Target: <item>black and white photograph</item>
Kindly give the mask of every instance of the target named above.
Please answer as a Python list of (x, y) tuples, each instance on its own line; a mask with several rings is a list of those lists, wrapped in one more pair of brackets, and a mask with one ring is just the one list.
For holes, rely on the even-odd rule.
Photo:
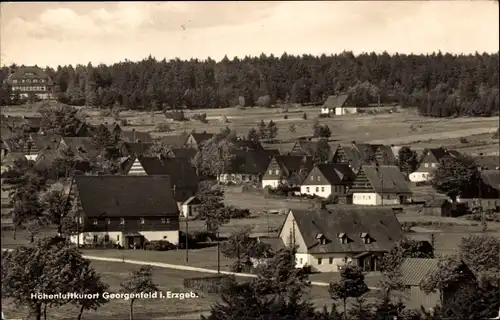
[(1, 320), (477, 320), (500, 319), (500, 25), (498, 0), (412, 1), (74, 1), (46, 2), (1, 1), (0, 6), (1, 233)]

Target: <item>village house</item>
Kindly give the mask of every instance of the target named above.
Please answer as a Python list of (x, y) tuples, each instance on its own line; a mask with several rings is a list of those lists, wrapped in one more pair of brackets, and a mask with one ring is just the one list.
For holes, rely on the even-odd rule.
[(286, 245), (297, 245), (296, 262), (296, 268), (310, 267), (312, 271), (325, 272), (336, 272), (347, 263), (358, 265), (366, 271), (379, 270), (380, 257), (392, 248), (393, 244), (402, 237), (401, 226), (391, 209), (381, 208), (366, 208), (344, 209), (337, 208), (333, 210), (314, 210), (310, 211), (293, 209), (289, 211), (279, 232), (279, 236)]
[(352, 195), (352, 203), (359, 205), (387, 205), (402, 204), (406, 202), (411, 193), (404, 176), (397, 166), (362, 166), (358, 173), (350, 191)]
[(27, 98), (31, 95), (37, 96), (38, 98), (43, 100), (52, 98), (52, 93), (54, 84), (52, 79), (44, 69), (34, 66), (24, 66), (22, 67), (10, 68), (8, 78), (4, 81), (11, 87), (14, 92), (18, 92), (22, 98)]
[(153, 145), (153, 143), (137, 142), (131, 142), (121, 141), (123, 142), (119, 142), (118, 146), (119, 152), (120, 157), (135, 157), (148, 154), (148, 153), (150, 149)]
[(273, 156), (262, 178), (262, 188), (270, 187), (271, 188), (276, 188), (280, 185), (287, 185), (291, 187), (300, 186), (303, 180), (312, 168), (313, 164), (312, 157), (304, 156), (282, 155)]
[(472, 285), (476, 278), (471, 270), (462, 262), (458, 267), (465, 279), (470, 281), (461, 281), (459, 284), (451, 285), (442, 291), (438, 291), (427, 294), (420, 287), (423, 280), (432, 272), (436, 272), (439, 268), (439, 259), (413, 258), (406, 258), (401, 265), (400, 270), (403, 285), (409, 294), (409, 297), (406, 302), (406, 307), (419, 310), (422, 306), (426, 310), (434, 308), (438, 305), (442, 305), (442, 303), (452, 299), (457, 290), (457, 286), (460, 285), (467, 284)]
[(186, 201), (181, 204), (180, 212), (180, 216), (183, 217), (194, 217), (198, 215), (198, 209), (201, 203), (200, 199), (196, 196), (190, 196)]
[[(469, 209), (475, 208), (473, 206), (479, 205), (483, 210), (495, 212), (500, 212), (500, 170), (480, 170), (480, 179), (478, 183), (474, 185), (467, 191), (457, 197), (456, 202), (465, 203)], [(477, 204), (474, 203), (476, 200)]]
[(198, 151), (197, 149), (191, 148), (170, 148), (170, 152), (172, 157), (177, 158), (183, 158), (191, 160), (195, 157)]
[(222, 173), (217, 176), (217, 180), (222, 183), (235, 183), (235, 184), (251, 182), (260, 184), (263, 176), (270, 163), (273, 156), (280, 155), (278, 150), (267, 149), (265, 150), (232, 150), (233, 157), (230, 162), (224, 173)]
[(214, 133), (208, 133), (206, 131), (199, 133), (193, 132), (189, 134), (185, 147), (190, 148), (196, 149), (196, 150), (200, 149), (203, 143), (214, 137)]
[(331, 163), (327, 164), (319, 164), (314, 167), (309, 174), (303, 181), (300, 190), (301, 194), (314, 195), (324, 198), (328, 198), (330, 196), (336, 196), (340, 200), (341, 198), (345, 199), (341, 202), (347, 202), (346, 197), (348, 190), (352, 185), (356, 177), (356, 176), (348, 164), (336, 164)]
[(439, 164), (441, 160), (447, 156), (456, 157), (461, 157), (460, 153), (454, 150), (449, 150), (442, 148), (432, 148), (427, 150), (423, 155), (418, 168), (414, 172), (409, 174), (409, 180), (413, 182), (426, 182), (431, 180), (432, 174), (436, 171)]
[(349, 164), (353, 171), (356, 172), (360, 169), (362, 165), (372, 165), (376, 164), (381, 165), (397, 165), (398, 160), (397, 160), (399, 148), (394, 146), (357, 143), (354, 141), (350, 144), (340, 144), (333, 148), (334, 152), (332, 159), (332, 163), (344, 163)]
[(353, 114), (357, 113), (357, 109), (351, 98), (350, 94), (341, 94), (337, 95), (332, 95), (327, 98), (321, 109), (321, 114), (329, 116), (333, 114), (338, 115), (342, 115)]
[(168, 176), (76, 176), (74, 182), (75, 194), (81, 210), (80, 215), (75, 217), (82, 228), (82, 232), (71, 237), (71, 242), (83, 244), (109, 243), (119, 245), (124, 248), (143, 247), (148, 241), (159, 240), (165, 240), (177, 245), (179, 241), (179, 211), (173, 196), (173, 190)]
[(179, 203), (183, 203), (188, 199), (196, 194), (198, 187), (199, 179), (194, 168), (188, 159), (182, 158), (169, 158), (151, 157), (138, 156), (138, 157), (129, 159), (121, 168), (121, 173), (130, 176), (157, 175), (168, 175), (170, 178), (170, 182), (174, 192), (175, 200)]

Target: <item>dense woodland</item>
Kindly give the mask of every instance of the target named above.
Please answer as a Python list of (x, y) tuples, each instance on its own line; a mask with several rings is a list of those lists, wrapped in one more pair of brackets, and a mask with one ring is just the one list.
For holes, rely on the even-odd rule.
[[(316, 56), (309, 55), (295, 56), (284, 53), (281, 57), (267, 56), (224, 59), (219, 62), (212, 60), (157, 60), (151, 56), (139, 62), (126, 61), (110, 65), (60, 66), (55, 70), (47, 68), (56, 83), (57, 98), (62, 102), (74, 105), (88, 105), (103, 108), (117, 107), (140, 110), (157, 110), (175, 108), (220, 108), (238, 105), (251, 106), (259, 105), (266, 106), (282, 103), (322, 103), (328, 95), (350, 92), (358, 106), (380, 103), (396, 103), (406, 106), (418, 106), (421, 114), (440, 117), (457, 116), (485, 116), (498, 115), (499, 103), (499, 54), (456, 55), (437, 53), (431, 55), (381, 54), (370, 53), (355, 56), (351, 51), (340, 54)], [(9, 98), (9, 88), (4, 88), (1, 95), (3, 104), (18, 103)], [(9, 68), (3, 68), (0, 73), (0, 81), (7, 76)]]

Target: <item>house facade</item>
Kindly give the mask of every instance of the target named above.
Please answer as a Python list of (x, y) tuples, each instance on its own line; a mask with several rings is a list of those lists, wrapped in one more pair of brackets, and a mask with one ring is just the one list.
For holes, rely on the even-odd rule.
[(104, 243), (118, 245), (125, 248), (135, 248), (144, 246), (148, 241), (159, 240), (166, 240), (177, 245), (179, 241), (179, 211), (174, 199), (169, 177), (165, 176), (76, 176), (74, 183), (75, 193), (80, 210), (75, 218), (80, 225), (82, 231), (77, 235), (71, 236), (71, 242), (82, 244), (93, 244)]
[(426, 182), (432, 180), (432, 175), (437, 169), (441, 160), (442, 159), (447, 156), (457, 157), (461, 155), (453, 150), (449, 150), (442, 148), (434, 148), (426, 151), (426, 153), (422, 156), (422, 160), (418, 168), (414, 172), (409, 174), (409, 180), (413, 182)]
[(300, 185), (305, 177), (311, 169), (313, 164), (312, 157), (304, 156), (282, 155), (280, 156), (273, 156), (262, 178), (262, 188), (276, 188), (280, 185), (296, 186)]
[(205, 131), (200, 133), (192, 132), (188, 137), (186, 143), (186, 148), (200, 149), (203, 143), (214, 137), (214, 133), (208, 133)]
[(350, 191), (352, 195), (352, 204), (363, 205), (389, 205), (402, 204), (406, 202), (411, 193), (404, 177), (397, 166), (362, 166), (358, 173)]
[(325, 114), (332, 115), (330, 114), (341, 115), (353, 114), (357, 113), (357, 109), (355, 104), (354, 104), (350, 95), (348, 94), (340, 94), (336, 95), (332, 95), (327, 98), (321, 110), (321, 114)]
[(390, 250), (394, 242), (399, 240), (402, 236), (401, 227), (395, 215), (388, 209), (357, 208), (353, 209), (318, 210), (313, 211), (297, 210), (290, 210), (279, 232), (279, 236), (285, 245), (292, 245), (297, 246), (296, 261), (296, 268), (310, 267), (313, 271), (322, 272), (338, 272), (345, 264), (350, 263), (361, 266), (366, 271), (379, 270), (379, 262), (382, 255)]
[(330, 196), (345, 197), (355, 178), (355, 174), (351, 169), (348, 164), (320, 164), (315, 166), (304, 180), (300, 188), (301, 194), (314, 195), (324, 198), (328, 198)]
[(53, 82), (51, 78), (44, 69), (37, 67), (18, 67), (11, 70), (6, 82), (11, 87), (14, 92), (18, 92), (22, 98), (27, 98), (31, 95), (37, 96), (40, 99), (48, 99), (52, 98), (53, 86)]
[(232, 184), (249, 183), (260, 184), (263, 176), (270, 163), (273, 156), (279, 155), (279, 150), (265, 149), (261, 150), (233, 150), (232, 153), (233, 157), (228, 166), (225, 173), (222, 173), (217, 176), (217, 180), (222, 183), (234, 183)]

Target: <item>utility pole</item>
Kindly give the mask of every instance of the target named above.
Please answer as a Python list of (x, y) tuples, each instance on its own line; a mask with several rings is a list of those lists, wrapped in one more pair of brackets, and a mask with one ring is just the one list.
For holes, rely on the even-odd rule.
[[(185, 251), (186, 257), (185, 255), (186, 260), (186, 264), (190, 263), (189, 262), (188, 253), (188, 239), (189, 241), (188, 232), (188, 214), (186, 214), (185, 217), (185, 224), (186, 228), (185, 233)], [(188, 206), (188, 212), (190, 209), (189, 204)]]
[(220, 274), (220, 244), (219, 233), (219, 229), (217, 229), (217, 273)]

